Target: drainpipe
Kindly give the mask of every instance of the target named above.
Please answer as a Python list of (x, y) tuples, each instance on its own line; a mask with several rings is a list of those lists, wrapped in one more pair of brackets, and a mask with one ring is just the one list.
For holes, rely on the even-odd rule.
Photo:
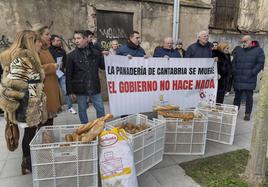
[(174, 46), (175, 48), (175, 43), (178, 39), (179, 29), (179, 14), (180, 4), (180, 0), (174, 0), (174, 5), (173, 9), (174, 7), (173, 14), (173, 38)]

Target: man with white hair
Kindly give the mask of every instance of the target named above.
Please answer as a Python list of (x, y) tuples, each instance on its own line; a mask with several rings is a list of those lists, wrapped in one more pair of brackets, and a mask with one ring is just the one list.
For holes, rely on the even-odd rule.
[(164, 39), (163, 46), (164, 47), (158, 47), (155, 49), (153, 57), (165, 57), (170, 58), (168, 57), (173, 58), (179, 58), (181, 57), (178, 51), (173, 48), (173, 39), (171, 37), (167, 37)]
[(241, 38), (242, 47), (237, 48), (236, 53), (232, 62), (233, 74), (234, 85), (233, 85), (235, 92), (235, 96), (233, 104), (240, 107), (242, 93), (246, 93), (246, 107), (244, 119), (245, 121), (249, 121), (252, 110), (253, 102), (253, 91), (256, 87), (257, 77), (258, 73), (263, 69), (265, 60), (265, 56), (263, 51), (260, 47), (256, 47), (252, 46), (252, 40), (250, 35), (246, 35)]
[(194, 43), (189, 46), (186, 52), (185, 58), (212, 58), (212, 52), (213, 44), (208, 41), (209, 38), (208, 31), (200, 31), (197, 36), (198, 39), (197, 42)]

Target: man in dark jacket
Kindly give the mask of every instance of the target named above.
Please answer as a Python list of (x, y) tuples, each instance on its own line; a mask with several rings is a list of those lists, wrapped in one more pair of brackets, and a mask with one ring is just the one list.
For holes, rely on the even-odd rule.
[(99, 68), (104, 69), (104, 64), (103, 57), (101, 54), (101, 52), (90, 46), (88, 46), (88, 41), (86, 35), (84, 31), (75, 31), (74, 36), (76, 46), (75, 50), (68, 54), (67, 58), (66, 73), (66, 78), (67, 94), (70, 95), (73, 99), (77, 98), (78, 108), (78, 112), (81, 123), (84, 124), (88, 122), (87, 111), (88, 106), (87, 105), (87, 100), (89, 96), (96, 110), (96, 114), (98, 118), (104, 115), (104, 108), (102, 99), (100, 94), (101, 90), (100, 81), (98, 72)]
[(198, 33), (198, 38), (197, 42), (190, 45), (187, 49), (186, 53), (185, 58), (212, 58), (212, 52), (213, 44), (208, 41), (209, 37), (208, 32), (206, 31), (202, 31)]
[(241, 38), (242, 48), (237, 48), (232, 64), (233, 66), (233, 70), (234, 88), (235, 92), (234, 105), (236, 105), (240, 108), (241, 96), (243, 92), (246, 94), (246, 108), (244, 120), (249, 121), (252, 110), (253, 100), (253, 90), (255, 89), (257, 80), (257, 76), (258, 74), (263, 68), (265, 60), (265, 56), (263, 50), (259, 47), (253, 47), (252, 45), (252, 41), (251, 36), (247, 35)]
[(89, 30), (86, 30), (84, 31), (86, 36), (88, 40), (88, 44), (89, 46), (94, 48), (99, 51), (102, 51), (100, 46), (96, 43), (92, 42), (94, 41), (94, 33)]
[(73, 107), (71, 98), (67, 95), (66, 88), (65, 68), (66, 64), (66, 53), (64, 49), (62, 47), (61, 38), (57, 35), (51, 35), (51, 40), (50, 38), (51, 44), (51, 45), (49, 48), (49, 50), (53, 57), (56, 63), (57, 62), (59, 64), (59, 68), (56, 73), (57, 74), (60, 87), (64, 96), (64, 98), (68, 108), (68, 111), (73, 114), (77, 114)]
[(128, 56), (129, 58), (134, 57), (144, 57), (146, 55), (144, 50), (140, 45), (141, 41), (140, 40), (140, 36), (139, 32), (135, 31), (133, 31), (129, 36), (127, 43), (118, 48), (116, 54), (119, 55), (124, 56)]
[(173, 58), (179, 58), (181, 57), (178, 51), (174, 49), (173, 48), (173, 39), (170, 37), (168, 37), (164, 39), (163, 47), (158, 47), (155, 49), (153, 57), (165, 57), (170, 58), (168, 57)]

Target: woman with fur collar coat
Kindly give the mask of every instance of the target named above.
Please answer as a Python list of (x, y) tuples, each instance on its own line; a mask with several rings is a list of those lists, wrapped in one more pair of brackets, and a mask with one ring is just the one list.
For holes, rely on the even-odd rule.
[[(22, 123), (27, 126), (24, 131), (24, 136), (22, 141), (23, 159), (21, 166), (22, 174), (26, 174), (28, 170), (31, 171), (31, 161), (29, 144), (35, 134), (37, 126), (47, 121), (46, 104), (46, 97), (43, 91), (43, 83), (45, 76), (41, 66), (40, 60), (38, 53), (42, 45), (40, 41), (39, 36), (32, 31), (22, 31), (17, 34), (13, 44), (12, 44), (10, 48), (0, 54), (0, 59), (2, 67), (4, 71), (2, 77), (0, 87), (0, 107), (5, 113), (6, 120), (15, 125), (18, 124), (15, 113), (20, 104), (20, 101), (28, 91), (29, 97), (26, 112), (26, 124)], [(6, 133), (6, 139), (8, 138)]]

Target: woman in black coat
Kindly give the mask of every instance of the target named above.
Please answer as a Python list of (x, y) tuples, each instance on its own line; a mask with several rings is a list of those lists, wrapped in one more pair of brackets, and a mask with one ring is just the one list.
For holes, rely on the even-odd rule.
[(230, 80), (232, 70), (231, 66), (231, 62), (229, 50), (229, 45), (226, 43), (220, 43), (217, 48), (217, 50), (214, 50), (213, 53), (214, 53), (213, 56), (218, 57), (217, 67), (218, 69), (218, 84), (217, 97), (216, 102), (219, 103), (223, 103), (224, 99), (225, 92), (228, 88), (229, 78)]

